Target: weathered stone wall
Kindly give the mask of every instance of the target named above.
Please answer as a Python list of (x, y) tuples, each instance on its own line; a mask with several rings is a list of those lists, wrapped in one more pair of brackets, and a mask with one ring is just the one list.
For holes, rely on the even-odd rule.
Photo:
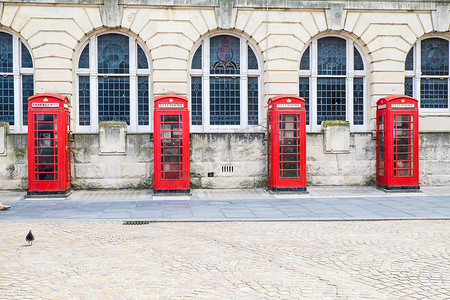
[(419, 135), (420, 143), (419, 155), (420, 159), (420, 183), (423, 185), (449, 185), (450, 181), (450, 132), (436, 132), (434, 133), (422, 133)]
[(307, 135), (307, 183), (310, 185), (371, 185), (375, 184), (375, 158), (376, 144), (370, 133), (354, 133), (350, 134), (350, 147), (348, 153), (326, 153), (324, 146), (324, 135), (321, 133), (311, 133)]
[(72, 183), (74, 188), (86, 189), (115, 188), (149, 188), (153, 186), (153, 142), (150, 134), (128, 134), (126, 137), (126, 152), (123, 154), (102, 154), (99, 150), (99, 134), (74, 134), (72, 146)]
[[(191, 188), (242, 188), (265, 187), (267, 182), (266, 148), (267, 144), (264, 134), (254, 133), (250, 134), (191, 134)], [(126, 134), (126, 155), (99, 155), (99, 134), (74, 134), (72, 145), (72, 182), (74, 188), (83, 189), (108, 188), (153, 188), (153, 143), (151, 134)], [(375, 185), (375, 141), (370, 133), (350, 133), (350, 149), (348, 153), (325, 153), (322, 133), (307, 133), (307, 185)], [(450, 133), (420, 133), (420, 147), (419, 151), (420, 163), (420, 185), (448, 185), (450, 181)], [(0, 156), (0, 189), (26, 189), (28, 180), (27, 135), (21, 134), (7, 134), (6, 155)], [(208, 177), (208, 173), (214, 173), (214, 177)]]
[[(192, 187), (213, 188), (245, 188), (264, 187), (267, 183), (266, 161), (267, 157), (265, 134), (261, 133), (235, 133), (231, 134), (219, 133), (212, 133), (210, 134), (191, 134), (191, 179)], [(208, 178), (208, 173), (212, 176)]]
[[(9, 189), (13, 190), (17, 189), (19, 190), (28, 188), (28, 151), (27, 134), (5, 134), (6, 142), (5, 152), (0, 157), (0, 189)], [(3, 137), (0, 137), (0, 142), (4, 142)]]

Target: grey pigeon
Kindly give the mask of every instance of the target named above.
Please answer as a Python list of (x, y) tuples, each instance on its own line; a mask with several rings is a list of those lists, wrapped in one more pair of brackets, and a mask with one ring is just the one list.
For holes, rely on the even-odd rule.
[(34, 235), (33, 235), (31, 230), (30, 230), (26, 237), (26, 240), (28, 243), (30, 247), (32, 244), (32, 243), (35, 239)]

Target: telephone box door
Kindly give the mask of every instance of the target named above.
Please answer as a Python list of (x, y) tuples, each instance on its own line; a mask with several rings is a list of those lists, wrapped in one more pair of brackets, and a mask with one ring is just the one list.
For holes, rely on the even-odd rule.
[(190, 153), (189, 142), (189, 112), (187, 108), (187, 98), (176, 95), (167, 95), (155, 97), (154, 130), (154, 163), (155, 167), (154, 178), (155, 176), (154, 189), (154, 193), (162, 193), (166, 192), (175, 193), (185, 193), (190, 191)]
[(306, 128), (304, 103), (304, 99), (293, 95), (281, 95), (269, 99), (268, 119), (268, 185), (271, 190), (276, 191), (306, 191)]
[(69, 103), (67, 98), (61, 95), (48, 93), (34, 95), (29, 98), (28, 121), (28, 195), (65, 194), (69, 191), (71, 186), (70, 161), (70, 122)]
[(419, 159), (418, 154), (419, 150), (418, 139), (418, 101), (412, 97), (401, 95), (394, 95), (380, 99), (377, 103), (377, 185), (386, 189), (419, 189)]

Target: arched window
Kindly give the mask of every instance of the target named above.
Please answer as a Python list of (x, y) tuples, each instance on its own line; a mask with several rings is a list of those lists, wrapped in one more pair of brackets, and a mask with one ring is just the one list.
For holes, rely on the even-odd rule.
[(421, 112), (425, 113), (429, 112), (433, 113), (438, 112), (449, 112), (449, 104), (450, 98), (449, 87), (450, 83), (449, 41), (441, 38), (427, 38), (417, 43), (408, 53), (405, 63), (405, 94), (413, 97), (419, 100)]
[(99, 121), (123, 121), (127, 123), (131, 132), (150, 130), (150, 94), (149, 87), (150, 71), (149, 64), (146, 54), (135, 38), (116, 33), (110, 33), (91, 37), (79, 56), (78, 65), (78, 99), (77, 103), (78, 121), (78, 131), (97, 131)]
[(193, 131), (240, 131), (257, 130), (260, 120), (260, 70), (257, 58), (253, 49), (245, 39), (229, 35), (218, 35), (203, 39), (192, 58), (191, 67), (191, 122)]
[(315, 131), (319, 131), (321, 127), (321, 122), (329, 120), (345, 120), (349, 121), (351, 130), (356, 131), (361, 130), (365, 130), (366, 124), (366, 110), (365, 97), (366, 73), (363, 60), (360, 53), (351, 40), (345, 39), (338, 37), (327, 37), (313, 40), (304, 52), (300, 61), (299, 80), (299, 96), (305, 99), (305, 107), (307, 111), (307, 124), (310, 130)]
[(5, 32), (0, 32), (0, 74), (3, 76), (0, 76), (0, 121), (9, 123), (12, 130), (16, 132), (25, 131), (27, 124), (27, 120), (28, 98), (34, 94), (33, 61), (30, 52), (20, 38)]

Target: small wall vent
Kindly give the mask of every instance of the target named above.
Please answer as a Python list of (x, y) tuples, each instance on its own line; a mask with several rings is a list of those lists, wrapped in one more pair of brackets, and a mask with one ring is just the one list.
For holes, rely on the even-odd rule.
[(222, 167), (222, 173), (233, 173), (234, 171), (234, 167), (231, 165), (225, 165), (223, 166)]

